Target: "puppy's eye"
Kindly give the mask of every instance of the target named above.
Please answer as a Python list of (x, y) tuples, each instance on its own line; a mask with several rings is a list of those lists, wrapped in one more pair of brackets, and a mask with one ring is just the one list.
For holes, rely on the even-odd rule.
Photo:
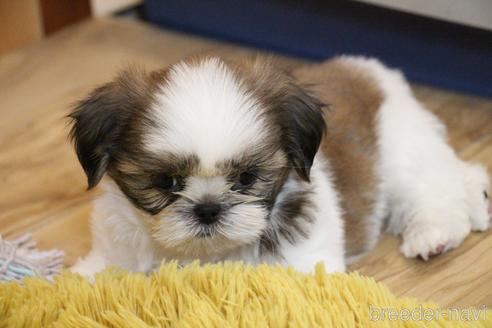
[(257, 178), (255, 174), (251, 172), (242, 172), (238, 177), (236, 182), (232, 188), (232, 190), (238, 190), (243, 189), (250, 186), (255, 182)]
[(489, 195), (488, 195), (487, 191), (483, 191), (483, 194), (485, 199), (489, 199)]
[(159, 174), (161, 175), (154, 176), (152, 180), (154, 186), (159, 189), (167, 191), (174, 191), (179, 188), (179, 182), (177, 178), (173, 176), (166, 174)]

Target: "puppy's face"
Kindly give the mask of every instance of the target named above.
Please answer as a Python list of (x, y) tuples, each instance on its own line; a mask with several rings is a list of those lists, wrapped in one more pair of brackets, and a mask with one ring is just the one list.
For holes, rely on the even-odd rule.
[(179, 63), (166, 70), (150, 73), (128, 71), (121, 73), (116, 80), (97, 89), (76, 107), (71, 115), (73, 122), (72, 135), (79, 159), (88, 177), (89, 188), (95, 186), (105, 173), (111, 177), (130, 201), (145, 214), (141, 217), (156, 242), (162, 247), (179, 255), (198, 256), (220, 254), (241, 246), (260, 241), (271, 226), (271, 213), (274, 209), (276, 198), (291, 171), (295, 171), (301, 179), (309, 181), (309, 171), (324, 130), (324, 123), (320, 109), (322, 105), (284, 73), (273, 69), (270, 65), (257, 62), (239, 66), (226, 63), (216, 58), (203, 58)]

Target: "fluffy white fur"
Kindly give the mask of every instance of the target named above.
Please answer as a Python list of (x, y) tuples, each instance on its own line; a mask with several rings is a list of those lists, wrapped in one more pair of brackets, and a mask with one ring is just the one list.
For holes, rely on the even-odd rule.
[(193, 66), (183, 63), (177, 64), (171, 71), (168, 85), (159, 92), (154, 110), (155, 120), (157, 127), (148, 134), (146, 145), (148, 150), (153, 152), (166, 151), (181, 154), (197, 154), (201, 164), (212, 169), (218, 161), (232, 158), (236, 155), (242, 154), (246, 147), (261, 144), (265, 129), (263, 118), (259, 116), (258, 105), (229, 69), (217, 58), (212, 58)]
[[(402, 253), (408, 257), (422, 256), (426, 260), (429, 255), (457, 247), (472, 230), (487, 230), (490, 225), (490, 214), (482, 191), (489, 188), (487, 173), (482, 166), (466, 164), (458, 158), (446, 141), (446, 130), (442, 123), (416, 100), (402, 75), (397, 71), (388, 69), (376, 60), (356, 57), (343, 57), (349, 64), (360, 66), (375, 78), (384, 97), (378, 118), (380, 181), (378, 200), (370, 220), (375, 223), (369, 237), (371, 246), (376, 244), (384, 218), (390, 213), (388, 231), (403, 236)], [(173, 69), (168, 88), (163, 88), (153, 109), (157, 128), (149, 132), (146, 147), (153, 152), (170, 151), (195, 154), (212, 169), (217, 161), (229, 158), (261, 143), (265, 126), (255, 107), (259, 105), (248, 95), (237, 78), (218, 59), (211, 59), (198, 66), (180, 64)], [(165, 259), (177, 259), (186, 264), (191, 258), (180, 258), (177, 253), (157, 247), (141, 222), (146, 215), (134, 208), (112, 181), (107, 177), (103, 183), (104, 194), (96, 201), (92, 220), (93, 250), (75, 265), (72, 270), (85, 274), (92, 274), (111, 264), (139, 271), (150, 271)], [(206, 254), (198, 255), (202, 260), (213, 262), (230, 259), (241, 260), (255, 264), (262, 262), (290, 265), (302, 271), (311, 271), (317, 261), (324, 261), (329, 271), (344, 271), (346, 263), (355, 259), (345, 259), (342, 215), (336, 191), (330, 177), (329, 160), (318, 153), (311, 172), (314, 223), (309, 227), (308, 238), (293, 245), (282, 239), (280, 243), (281, 257), (260, 255), (258, 243), (253, 242), (218, 256)], [(214, 181), (196, 177), (191, 183), (191, 198), (219, 190), (226, 185), (219, 177)], [(236, 230), (237, 239), (254, 237), (265, 223), (259, 220)], [(177, 221), (175, 227), (161, 233), (163, 238), (172, 239), (186, 230)], [(279, 195), (280, 199), (299, 186), (297, 180), (290, 178)], [(249, 217), (256, 215), (263, 217), (264, 213), (245, 213)], [(164, 126), (168, 132), (161, 134)]]

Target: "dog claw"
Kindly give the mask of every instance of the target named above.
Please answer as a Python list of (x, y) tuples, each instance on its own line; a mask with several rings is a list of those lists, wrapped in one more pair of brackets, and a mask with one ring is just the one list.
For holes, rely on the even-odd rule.
[(439, 244), (441, 245), (438, 245), (434, 252), (430, 252), (428, 253), (428, 257), (433, 257), (439, 255), (444, 252), (445, 248), (445, 245), (443, 244)]

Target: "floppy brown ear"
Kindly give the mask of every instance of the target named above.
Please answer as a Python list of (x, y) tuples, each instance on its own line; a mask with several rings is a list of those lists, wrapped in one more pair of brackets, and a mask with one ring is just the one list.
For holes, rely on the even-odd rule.
[(122, 121), (125, 119), (121, 106), (124, 96), (119, 94), (117, 85), (113, 82), (104, 85), (96, 89), (85, 99), (79, 102), (69, 116), (72, 121), (72, 125), (70, 136), (79, 160), (84, 170), (87, 177), (89, 189), (97, 185), (106, 171), (110, 161), (111, 153), (111, 149), (114, 145), (118, 136)]
[(242, 74), (246, 76), (245, 80), (251, 88), (253, 94), (256, 94), (266, 109), (266, 113), (273, 124), (272, 128), (278, 130), (282, 147), (287, 156), (291, 166), (303, 180), (310, 182), (310, 170), (326, 129), (323, 113), (323, 109), (326, 105), (313, 94), (309, 90), (307, 86), (302, 85), (288, 72), (275, 66), (270, 58), (257, 57), (251, 61), (244, 61), (239, 69)]
[(324, 104), (302, 87), (291, 82), (284, 95), (280, 99), (279, 107), (278, 111), (280, 116), (279, 122), (281, 129), (283, 147), (291, 164), (302, 179), (309, 182), (310, 180), (310, 170), (326, 129), (326, 125), (324, 119), (322, 111)]
[(108, 168), (118, 147), (119, 141), (126, 127), (136, 111), (143, 109), (151, 99), (148, 76), (143, 72), (131, 69), (122, 72), (114, 81), (106, 84), (94, 90), (84, 99), (77, 104), (69, 116), (72, 124), (70, 135), (79, 160), (86, 174), (89, 189), (97, 185)]

